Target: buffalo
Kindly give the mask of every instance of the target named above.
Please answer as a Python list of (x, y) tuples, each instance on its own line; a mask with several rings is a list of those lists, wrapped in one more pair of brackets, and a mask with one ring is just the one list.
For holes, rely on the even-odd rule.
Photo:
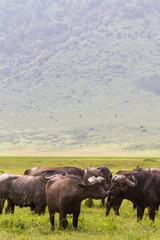
[[(115, 214), (119, 216), (119, 209), (121, 205), (124, 198), (122, 197), (124, 196), (115, 197), (117, 198), (112, 198), (109, 196), (108, 195), (106, 206), (106, 216), (108, 216), (110, 212), (111, 208), (113, 208), (113, 209), (115, 213)], [(132, 175), (133, 171), (129, 171), (129, 170), (127, 171), (119, 171), (115, 174), (117, 175), (121, 175), (130, 176), (131, 173)], [(135, 204), (134, 207), (135, 209)], [(111, 180), (112, 182), (112, 179)]]
[[(113, 208), (113, 209), (115, 213), (115, 214), (119, 216), (119, 209), (121, 205), (124, 198), (123, 196), (115, 197), (117, 198), (112, 198), (109, 196), (108, 195), (106, 206), (106, 216), (108, 216), (110, 212), (111, 208)], [(133, 170), (123, 171), (119, 171), (115, 174), (121, 175), (125, 175), (127, 177), (131, 175), (134, 175), (136, 171), (137, 172), (140, 172), (144, 171), (142, 172), (155, 173), (159, 173), (160, 175), (160, 169), (156, 168), (141, 168), (137, 167), (137, 168)], [(136, 203), (134, 202), (133, 202), (133, 208), (135, 211), (136, 207)]]
[(137, 220), (141, 220), (143, 217), (144, 212), (145, 208), (149, 208), (149, 216), (150, 220), (154, 221), (155, 217), (156, 210), (157, 210), (160, 203), (160, 175), (158, 171), (132, 171), (132, 173), (127, 176), (123, 175), (119, 175), (117, 174), (112, 177), (112, 182), (107, 192), (108, 195), (110, 199), (115, 199), (121, 197), (119, 198), (127, 199), (136, 204), (137, 208)]
[(28, 207), (28, 206), (37, 213), (40, 214), (45, 212), (46, 205), (45, 192), (45, 186), (47, 182), (47, 181), (42, 175), (40, 176), (35, 176), (19, 175), (7, 173), (3, 173), (0, 177), (0, 213), (2, 213), (5, 200), (8, 200), (8, 205), (5, 211), (7, 213), (12, 212), (10, 213), (14, 213), (14, 209), (15, 205), (21, 207)]
[(60, 226), (61, 226), (65, 229), (67, 227), (68, 223), (67, 218), (67, 214), (73, 214), (73, 224), (74, 228), (77, 228), (78, 224), (78, 218), (80, 213), (81, 203), (83, 200), (89, 197), (92, 197), (96, 199), (105, 198), (107, 197), (106, 191), (103, 186), (103, 182), (106, 180), (102, 177), (94, 177), (96, 176), (89, 177), (89, 173), (87, 169), (86, 168), (83, 180), (78, 176), (74, 175), (69, 175), (63, 176), (61, 175), (54, 177), (51, 178), (46, 185), (45, 191), (46, 195), (46, 201), (48, 206), (52, 230), (54, 230), (54, 216), (55, 212), (59, 212)]

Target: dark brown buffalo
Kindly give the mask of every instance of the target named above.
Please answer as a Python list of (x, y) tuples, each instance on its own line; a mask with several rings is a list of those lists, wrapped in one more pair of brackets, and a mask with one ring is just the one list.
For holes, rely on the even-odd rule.
[[(108, 195), (106, 206), (106, 216), (108, 216), (110, 212), (111, 208), (113, 208), (113, 209), (115, 213), (115, 214), (119, 216), (119, 209), (121, 205), (124, 198), (122, 197), (124, 196), (120, 196), (116, 198), (112, 198), (109, 196)], [(115, 174), (118, 175), (116, 174), (121, 175), (125, 175), (126, 177), (132, 175), (133, 171), (131, 170), (127, 170), (129, 171), (119, 171)], [(108, 188), (110, 187), (109, 185)], [(114, 176), (113, 177), (114, 179)], [(111, 180), (112, 182), (112, 179)]]
[(68, 223), (67, 218), (67, 214), (73, 214), (73, 225), (76, 229), (78, 225), (78, 218), (80, 213), (81, 203), (83, 200), (89, 197), (92, 197), (96, 199), (105, 198), (106, 196), (106, 190), (103, 188), (102, 183), (106, 180), (102, 177), (97, 178), (94, 176), (88, 178), (88, 172), (86, 169), (83, 181), (80, 177), (73, 175), (60, 176), (52, 177), (48, 182), (45, 189), (46, 195), (46, 200), (48, 207), (50, 216), (50, 220), (52, 228), (53, 230), (54, 228), (54, 216), (55, 212), (59, 212), (60, 225), (62, 225), (64, 229), (67, 227)]
[[(7, 183), (8, 179), (13, 176), (13, 174), (4, 174), (5, 173), (1, 171), (0, 172), (3, 173), (1, 176), (0, 174), (0, 214), (2, 214), (4, 206), (4, 205), (6, 198), (6, 192), (8, 188), (9, 183), (8, 181), (8, 185)], [(15, 179), (19, 177), (19, 175), (15, 175), (14, 174)], [(9, 210), (9, 203), (7, 207), (8, 207)]]
[[(106, 216), (108, 216), (110, 212), (111, 208), (113, 208), (115, 213), (115, 214), (119, 216), (119, 210), (121, 205), (124, 198), (123, 196), (123, 195), (116, 198), (112, 198), (109, 196), (108, 195), (106, 206)], [(128, 176), (133, 175), (137, 172), (141, 172), (154, 173), (160, 174), (160, 169), (156, 168), (139, 168), (139, 167), (133, 170), (123, 171), (119, 171), (115, 174), (121, 175), (125, 175), (123, 176), (130, 177)], [(136, 207), (136, 203), (134, 202), (133, 202), (133, 208), (135, 211)]]
[(154, 221), (155, 217), (155, 214), (160, 204), (160, 173), (157, 171), (134, 171), (129, 175), (131, 176), (119, 175), (117, 174), (113, 176), (111, 185), (110, 186), (108, 192), (107, 192), (110, 198), (114, 198), (123, 197), (123, 199), (127, 199), (131, 201), (136, 204), (137, 210), (137, 220), (141, 220), (143, 217), (145, 207), (149, 209), (149, 216), (150, 220)]
[(48, 181), (42, 176), (34, 176), (20, 175), (5, 173), (3, 173), (0, 177), (0, 213), (2, 213), (5, 200), (8, 200), (8, 205), (6, 211), (7, 214), (9, 212), (14, 213), (14, 207), (15, 205), (21, 207), (28, 207), (28, 205), (31, 209), (35, 210), (36, 213), (40, 214), (45, 212), (46, 205), (45, 192), (45, 185)]

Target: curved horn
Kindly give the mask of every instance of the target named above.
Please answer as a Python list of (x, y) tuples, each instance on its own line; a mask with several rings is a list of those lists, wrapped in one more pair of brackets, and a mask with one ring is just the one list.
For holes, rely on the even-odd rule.
[(98, 171), (101, 176), (103, 176), (103, 169), (102, 168), (100, 169), (97, 168), (96, 171)]
[(97, 179), (95, 176), (89, 177), (89, 173), (88, 169), (85, 169), (84, 178), (84, 183), (88, 186), (95, 185), (93, 184), (97, 183), (98, 180)]
[(31, 171), (31, 169), (27, 169), (26, 171), (25, 169), (24, 175), (29, 175)]
[(97, 178), (98, 182), (100, 183), (104, 181), (106, 181), (106, 179), (100, 176), (98, 177)]
[(56, 175), (54, 174), (50, 176), (45, 176), (46, 173), (48, 173), (48, 171), (43, 171), (45, 172), (42, 172), (43, 177), (47, 180), (48, 180), (53, 177)]
[(93, 185), (99, 182), (100, 181), (96, 178), (98, 177), (93, 176), (89, 178), (88, 179), (89, 185)]
[(1, 171), (0, 171), (2, 174), (5, 172)]
[(131, 187), (135, 187), (137, 185), (137, 181), (133, 175), (132, 176), (133, 182), (126, 178), (125, 181), (125, 182), (127, 185), (127, 186)]
[(49, 176), (45, 176), (51, 172), (53, 171), (45, 170), (47, 171), (42, 172), (42, 174), (45, 179), (49, 179), (54, 177), (57, 176), (55, 177), (60, 176), (64, 176), (68, 175), (68, 172), (64, 170), (65, 171), (61, 171), (61, 173), (53, 173), (53, 174)]
[(48, 180), (52, 178), (65, 176), (61, 174), (53, 174), (55, 175), (48, 176), (48, 177), (43, 175), (46, 180)]
[(89, 173), (87, 169), (85, 169), (84, 176), (84, 182), (87, 186), (89, 183), (88, 179), (89, 177)]
[(120, 182), (124, 183), (126, 181), (124, 181), (126, 177), (124, 175), (120, 175), (116, 174), (112, 177), (112, 180), (111, 178), (112, 182)]
[(84, 182), (86, 183), (87, 182), (89, 177), (89, 173), (87, 169), (85, 169), (84, 174)]
[(110, 178), (111, 180), (113, 172), (110, 172), (108, 176), (108, 178)]

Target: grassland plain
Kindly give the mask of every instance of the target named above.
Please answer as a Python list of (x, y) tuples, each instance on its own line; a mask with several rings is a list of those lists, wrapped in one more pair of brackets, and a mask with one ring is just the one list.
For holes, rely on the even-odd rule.
[[(133, 211), (131, 202), (124, 200), (120, 209), (120, 216), (117, 217), (112, 210), (109, 216), (105, 218), (105, 208), (101, 206), (101, 201), (97, 200), (94, 200), (94, 206), (90, 209), (84, 200), (82, 203), (81, 213), (79, 219), (79, 225), (76, 231), (72, 226), (72, 216), (68, 215), (69, 224), (67, 229), (63, 230), (59, 228), (58, 217), (58, 212), (55, 216), (55, 231), (52, 233), (49, 218), (48, 209), (46, 209), (46, 213), (41, 216), (31, 213), (29, 208), (22, 208), (16, 207), (13, 215), (6, 215), (3, 213), (0, 217), (0, 240), (32, 240), (39, 239), (48, 240), (52, 239), (57, 240), (80, 240), (78, 239), (85, 240), (86, 239), (91, 240), (96, 239), (100, 240), (117, 239), (134, 239), (138, 240), (143, 239), (160, 239), (160, 217), (157, 215), (154, 223), (149, 220), (147, 210), (145, 212), (143, 220), (138, 223), (136, 219), (136, 211)], [(113, 173), (113, 174), (120, 170), (134, 169), (138, 164), (141, 167), (156, 167), (160, 168), (160, 158), (156, 158), (136, 157), (132, 158), (96, 157), (24, 157), (16, 157), (2, 156), (0, 159), (0, 170), (12, 173), (22, 173), (28, 168), (36, 166), (74, 166), (84, 168), (92, 166), (97, 167), (103, 165), (108, 166)]]

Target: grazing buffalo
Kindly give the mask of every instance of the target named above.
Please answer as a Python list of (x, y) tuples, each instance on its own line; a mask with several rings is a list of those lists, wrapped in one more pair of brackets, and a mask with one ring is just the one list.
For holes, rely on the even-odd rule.
[(60, 176), (52, 177), (48, 182), (45, 189), (46, 195), (46, 200), (48, 207), (50, 216), (50, 220), (52, 228), (53, 231), (54, 227), (54, 216), (55, 212), (59, 212), (60, 225), (65, 229), (67, 227), (68, 223), (67, 218), (67, 214), (73, 214), (73, 225), (76, 229), (78, 225), (78, 218), (80, 213), (81, 203), (85, 198), (92, 197), (96, 199), (103, 198), (107, 197), (106, 196), (106, 191), (103, 187), (103, 182), (106, 180), (102, 177), (98, 177), (96, 178), (95, 176), (89, 177), (89, 173), (87, 169), (86, 168), (83, 180), (80, 177), (73, 175)]
[(127, 176), (123, 175), (119, 175), (117, 174), (112, 177), (112, 182), (107, 193), (110, 199), (115, 199), (121, 197), (124, 199), (127, 199), (133, 202), (137, 207), (137, 220), (141, 220), (143, 217), (144, 212), (145, 208), (149, 208), (149, 216), (150, 220), (154, 221), (155, 217), (155, 213), (157, 209), (160, 204), (160, 176), (159, 172), (155, 171), (134, 171), (129, 175)]
[(3, 173), (0, 177), (0, 213), (2, 213), (5, 200), (8, 200), (8, 205), (6, 209), (6, 213), (10, 213), (8, 212), (14, 213), (14, 207), (15, 205), (21, 207), (28, 207), (28, 206), (37, 213), (40, 214), (45, 212), (46, 205), (45, 192), (45, 185), (47, 181), (43, 176), (39, 176), (33, 177), (35, 176), (20, 175), (5, 173)]

